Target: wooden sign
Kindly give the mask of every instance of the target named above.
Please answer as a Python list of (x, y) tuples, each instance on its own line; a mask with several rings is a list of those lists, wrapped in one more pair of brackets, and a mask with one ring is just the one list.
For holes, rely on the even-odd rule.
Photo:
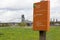
[(34, 3), (34, 8), (33, 21), (33, 29), (36, 30), (45, 31), (49, 30), (50, 24), (50, 10), (49, 1), (40, 1), (42, 2)]

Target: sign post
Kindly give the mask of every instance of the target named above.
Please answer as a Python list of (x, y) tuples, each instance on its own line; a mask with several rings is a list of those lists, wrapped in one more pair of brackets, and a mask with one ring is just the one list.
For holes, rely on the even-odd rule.
[(33, 20), (34, 18), (33, 23), (33, 29), (37, 31), (39, 31), (39, 40), (46, 40), (46, 31), (48, 31), (50, 26), (50, 1), (48, 0), (43, 0), (41, 2), (35, 3), (34, 4), (34, 11)]
[(39, 40), (46, 40), (46, 31), (39, 31)]

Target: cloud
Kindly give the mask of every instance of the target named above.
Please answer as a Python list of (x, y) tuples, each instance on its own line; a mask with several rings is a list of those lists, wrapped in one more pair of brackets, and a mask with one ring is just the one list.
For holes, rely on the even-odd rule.
[[(18, 18), (21, 18), (21, 15), (24, 14), (26, 19), (32, 20), (33, 16), (32, 18), (33, 14), (32, 11), (33, 7), (33, 3), (36, 2), (41, 1), (39, 0), (0, 0), (0, 21), (4, 22), (15, 21), (22, 20)], [(29, 10), (29, 11), (28, 12), (28, 10)]]
[(21, 15), (24, 14), (27, 21), (27, 19), (28, 19), (32, 21), (33, 15), (33, 14), (32, 10), (27, 11), (29, 10), (18, 10), (16, 11), (4, 11), (6, 12), (2, 11), (5, 13), (0, 13), (3, 15), (0, 15), (0, 21), (2, 22), (6, 22), (17, 21), (21, 20)]
[(50, 0), (50, 2), (51, 8), (58, 7), (60, 6), (60, 4), (59, 6), (60, 0)]
[[(22, 14), (24, 14), (26, 19), (27, 21), (27, 19), (33, 21), (33, 3), (41, 1), (42, 0), (0, 0), (0, 21), (5, 22), (14, 21), (18, 21), (22, 19), (20, 19)], [(50, 6), (51, 4), (50, 8), (51, 6), (50, 10), (51, 8), (51, 16), (50, 14), (51, 18), (58, 18), (59, 20), (60, 16), (60, 0), (50, 0), (51, 2)]]
[(60, 0), (49, 0), (51, 1), (50, 4), (51, 9), (50, 7), (51, 11), (50, 9), (51, 13), (50, 11), (51, 14), (50, 15), (51, 18), (55, 18), (59, 20), (60, 20)]
[(34, 2), (38, 2), (40, 0), (0, 0), (0, 8), (4, 8), (17, 9), (22, 9), (26, 8), (24, 9), (28, 8), (32, 8), (31, 5), (32, 7)]

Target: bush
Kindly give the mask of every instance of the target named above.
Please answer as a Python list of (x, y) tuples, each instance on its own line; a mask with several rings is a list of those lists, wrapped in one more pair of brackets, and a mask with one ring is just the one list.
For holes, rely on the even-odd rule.
[(22, 22), (18, 24), (20, 25), (18, 26), (26, 26), (28, 25), (24, 22)]

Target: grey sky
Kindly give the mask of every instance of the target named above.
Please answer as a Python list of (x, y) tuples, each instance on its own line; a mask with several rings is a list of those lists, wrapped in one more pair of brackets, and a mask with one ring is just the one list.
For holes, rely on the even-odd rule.
[[(11, 21), (9, 22), (13, 21), (17, 22), (21, 20), (22, 19), (20, 19), (22, 14), (24, 14), (26, 19), (31, 20), (32, 22), (33, 18), (33, 3), (35, 2), (39, 2), (41, 0), (0, 0), (0, 21), (3, 22), (7, 22)], [(51, 13), (50, 11), (51, 15), (50, 17), (52, 18), (56, 18), (60, 20), (60, 14), (59, 16), (60, 12), (60, 7), (59, 3), (60, 5), (60, 0), (49, 0), (51, 1), (50, 6), (51, 4)], [(17, 20), (17, 18), (18, 18), (18, 19)]]

